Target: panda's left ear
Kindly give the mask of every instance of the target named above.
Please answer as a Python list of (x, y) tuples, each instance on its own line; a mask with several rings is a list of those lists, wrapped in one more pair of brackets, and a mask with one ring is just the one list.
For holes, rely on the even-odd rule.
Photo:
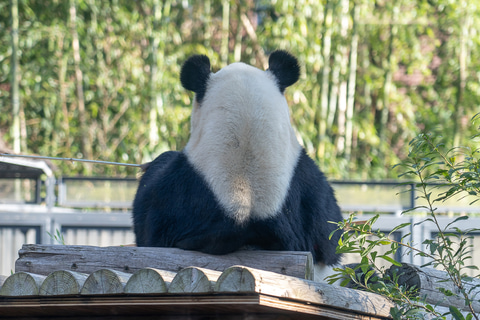
[(188, 90), (195, 92), (197, 101), (201, 102), (205, 94), (207, 87), (207, 83), (211, 73), (210, 68), (210, 62), (208, 57), (204, 55), (194, 55), (185, 61), (181, 69), (180, 76), (180, 80), (183, 87)]
[(280, 50), (272, 52), (269, 58), (269, 66), (268, 71), (272, 72), (275, 76), (280, 90), (283, 93), (285, 89), (289, 86), (293, 84), (299, 79), (300, 73), (300, 67), (296, 58), (292, 55), (286, 51)]

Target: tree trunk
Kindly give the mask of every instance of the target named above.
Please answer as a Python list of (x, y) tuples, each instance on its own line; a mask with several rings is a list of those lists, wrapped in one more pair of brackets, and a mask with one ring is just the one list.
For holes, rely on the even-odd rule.
[(242, 9), (242, 2), (239, 1), (236, 5), (238, 7), (236, 8), (237, 14), (237, 26), (235, 38), (234, 57), (234, 61), (241, 61), (242, 49), (243, 29), (243, 24), (241, 23)]
[(353, 123), (354, 105), (355, 97), (356, 79), (357, 65), (358, 43), (358, 28), (357, 24), (359, 13), (359, 7), (354, 0), (353, 7), (352, 18), (353, 22), (349, 61), (349, 73), (347, 95), (346, 125), (345, 130), (345, 156), (347, 160), (350, 160), (351, 154), (353, 135)]
[[(64, 135), (64, 145), (57, 139), (53, 139), (54, 141), (53, 145), (63, 145), (65, 150), (61, 153), (68, 157), (72, 156), (71, 151), (70, 131), (69, 120), (69, 113), (67, 105), (66, 82), (66, 76), (67, 70), (68, 58), (64, 51), (64, 42), (65, 38), (63, 34), (57, 35), (58, 43), (57, 57), (58, 77), (59, 89), (58, 110), (61, 110), (63, 112), (57, 112), (58, 116), (63, 119), (59, 122), (59, 126)], [(57, 130), (54, 130), (54, 135), (59, 136)], [(53, 153), (52, 155), (57, 155), (56, 150), (52, 149)]]
[(265, 55), (265, 53), (263, 49), (260, 45), (257, 38), (254, 26), (251, 23), (249, 19), (245, 13), (243, 13), (240, 15), (242, 23), (251, 41), (252, 41), (257, 61), (259, 61), (265, 70), (266, 69), (268, 68), (268, 60)]
[(389, 112), (389, 98), (391, 91), (392, 87), (393, 65), (393, 42), (396, 36), (398, 31), (398, 27), (396, 24), (399, 8), (397, 5), (392, 8), (392, 14), (390, 28), (390, 34), (388, 47), (388, 51), (386, 61), (384, 83), (383, 88), (384, 88), (382, 100), (382, 107), (380, 115), (380, 121), (378, 129), (378, 134), (381, 141), (386, 142), (386, 135)]
[(323, 65), (320, 82), (321, 84), (320, 91), (320, 109), (316, 111), (317, 118), (316, 122), (318, 126), (317, 141), (318, 139), (317, 156), (319, 159), (323, 159), (325, 155), (325, 148), (329, 102), (328, 98), (329, 90), (330, 63), (331, 53), (331, 44), (333, 5), (331, 1), (327, 1), (325, 8), (322, 41), (322, 55)]
[(340, 154), (345, 152), (346, 115), (347, 105), (347, 81), (348, 55), (347, 48), (344, 42), (346, 41), (348, 33), (349, 15), (348, 17), (349, 7), (349, 0), (342, 0), (341, 5), (341, 27), (340, 34), (342, 42), (339, 49), (340, 67), (341, 81), (339, 86), (338, 103), (338, 116), (337, 120), (338, 130), (338, 136), (336, 145), (337, 153)]
[(19, 40), (18, 29), (19, 25), (18, 10), (18, 0), (10, 0), (12, 21), (11, 28), (12, 49), (11, 60), (11, 95), (13, 119), (12, 131), (13, 143), (13, 151), (16, 153), (21, 153), (21, 148), (20, 108), (19, 93), (19, 69), (18, 52)]
[(163, 103), (160, 101), (161, 97), (157, 91), (158, 58), (158, 48), (160, 40), (158, 34), (159, 23), (162, 17), (162, 9), (158, 0), (154, 0), (152, 11), (153, 22), (150, 31), (150, 80), (150, 97), (149, 138), (150, 150), (153, 150), (158, 143), (160, 138), (157, 123), (157, 110), (159, 107), (163, 109)]
[[(86, 115), (83, 85), (83, 74), (80, 65), (81, 61), (80, 54), (79, 41), (76, 22), (76, 11), (75, 0), (70, 0), (70, 18), (72, 37), (72, 43), (74, 62), (76, 86), (77, 103), (79, 118), (80, 130), (82, 138), (82, 151), (84, 159), (93, 159), (92, 145), (92, 141), (90, 129), (87, 124)], [(85, 164), (84, 166), (85, 174), (90, 175), (92, 172), (92, 164)]]
[[(471, 20), (471, 15), (469, 15), (468, 10), (464, 10), (464, 14), (460, 16), (459, 23), (461, 27), (459, 46), (459, 71), (457, 89), (457, 94), (455, 106), (454, 123), (453, 146), (457, 147), (461, 144), (463, 132), (465, 131), (465, 126), (462, 121), (465, 116), (465, 109), (463, 100), (466, 85), (467, 71), (467, 42), (469, 35), (469, 31)], [(462, 1), (461, 8), (467, 8), (465, 1)]]
[(204, 43), (206, 48), (210, 48), (211, 47), (212, 29), (211, 19), (212, 15), (212, 11), (211, 0), (205, 0), (204, 3), (204, 17), (205, 21), (204, 26)]
[(230, 11), (230, 0), (223, 0), (222, 3), (222, 33), (220, 53), (221, 61), (223, 66), (226, 66), (228, 62), (228, 58), (229, 48), (228, 46), (229, 42), (229, 23), (230, 17), (229, 19)]
[[(364, 104), (365, 109), (369, 111), (371, 114), (372, 108), (372, 98), (371, 94), (372, 90), (370, 81), (364, 81), (364, 91), (363, 93), (365, 101)], [(363, 72), (366, 73), (370, 66), (370, 57), (369, 46), (366, 44), (363, 45), (362, 56), (362, 64)], [(363, 27), (368, 28), (368, 25)], [(369, 31), (365, 31), (366, 34)]]
[[(20, 78), (19, 69), (18, 52), (19, 40), (18, 29), (19, 25), (18, 10), (18, 0), (10, 0), (11, 9), (12, 23), (11, 37), (12, 41), (11, 70), (11, 82), (12, 110), (13, 122), (12, 126), (13, 148), (14, 153), (18, 154), (22, 151), (21, 132), (22, 111), (20, 107), (19, 94), (19, 76)], [(22, 188), (20, 180), (16, 179), (15, 182), (14, 189), (15, 199), (19, 202), (22, 198)]]

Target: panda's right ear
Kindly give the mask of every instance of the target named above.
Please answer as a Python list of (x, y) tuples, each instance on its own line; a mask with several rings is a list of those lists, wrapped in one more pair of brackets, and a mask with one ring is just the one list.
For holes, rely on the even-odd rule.
[(194, 55), (185, 61), (181, 69), (180, 76), (180, 80), (183, 87), (188, 90), (195, 92), (197, 101), (201, 102), (205, 94), (207, 87), (207, 82), (210, 76), (211, 71), (210, 68), (210, 62), (208, 57), (204, 55)]
[(296, 58), (292, 55), (286, 51), (282, 50), (277, 50), (270, 54), (269, 61), (269, 66), (268, 70), (273, 73), (277, 80), (277, 83), (281, 92), (283, 93), (287, 87), (292, 85), (299, 79), (300, 73), (300, 67)]

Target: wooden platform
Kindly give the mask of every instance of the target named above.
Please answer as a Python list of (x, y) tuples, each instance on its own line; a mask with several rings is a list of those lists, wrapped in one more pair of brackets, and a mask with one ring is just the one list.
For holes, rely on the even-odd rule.
[[(324, 320), (359, 319), (365, 320), (388, 319), (391, 302), (378, 295), (311, 281), (305, 278), (308, 262), (303, 266), (303, 278), (244, 266), (229, 266), (220, 271), (197, 267), (183, 267), (175, 271), (138, 267), (127, 258), (130, 274), (122, 267), (118, 270), (111, 268), (104, 268), (89, 272), (82, 272), (58, 269), (52, 272), (44, 270), (37, 273), (16, 270), (16, 273), (6, 278), (0, 288), (0, 318), (23, 319), (58, 317), (72, 319), (285, 319), (320, 319)], [(86, 266), (92, 257), (92, 252), (102, 252), (111, 248), (55, 246), (36, 246), (23, 247), (17, 265), (21, 269), (42, 270), (40, 261), (52, 260), (44, 265), (51, 267), (56, 260), (58, 267), (76, 265), (78, 269), (85, 267), (78, 261), (84, 261)], [(164, 253), (171, 253), (170, 249), (162, 248), (121, 248), (123, 254), (146, 250), (157, 257), (157, 268)], [(184, 251), (179, 257), (191, 256), (186, 261), (193, 264), (202, 262), (208, 255), (200, 254), (200, 261), (194, 258), (199, 253)], [(261, 266), (267, 257), (251, 259), (244, 260)], [(108, 255), (96, 256), (110, 266), (112, 262), (107, 260)], [(223, 255), (223, 266), (229, 265), (233, 261)], [(76, 259), (71, 258), (66, 252), (71, 252)], [(280, 271), (291, 270), (285, 266)], [(214, 255), (211, 261), (220, 258)], [(248, 252), (244, 252), (242, 257), (248, 256)], [(60, 251), (64, 254), (52, 254)], [(250, 252), (255, 256), (259, 252)], [(294, 260), (300, 260), (296, 254)], [(168, 259), (163, 259), (168, 266)], [(280, 257), (282, 252), (276, 252)], [(235, 255), (234, 262), (239, 256)]]
[(0, 318), (15, 319), (44, 317), (48, 318), (59, 317), (70, 319), (132, 319), (136, 318), (147, 319), (284, 319), (323, 319), (327, 320), (334, 319), (342, 320), (355, 319), (385, 319), (385, 317), (372, 316), (363, 314), (356, 314), (349, 311), (316, 304), (309, 304), (287, 299), (256, 293), (250, 294), (183, 295), (168, 296), (162, 295), (140, 296), (114, 296), (84, 297), (14, 298), (0, 298)]

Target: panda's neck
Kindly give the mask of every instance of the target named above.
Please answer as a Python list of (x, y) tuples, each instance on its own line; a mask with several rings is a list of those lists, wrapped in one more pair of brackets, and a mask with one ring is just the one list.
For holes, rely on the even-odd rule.
[(241, 225), (251, 219), (264, 219), (274, 216), (280, 210), (286, 197), (292, 176), (298, 160), (301, 148), (289, 123), (279, 126), (272, 127), (262, 121), (252, 122), (242, 122), (249, 124), (238, 127), (232, 124), (240, 122), (231, 121), (231, 126), (216, 127), (205, 124), (198, 127), (199, 131), (192, 128), (192, 135), (184, 151), (191, 164), (203, 177), (228, 215), (234, 219)]

